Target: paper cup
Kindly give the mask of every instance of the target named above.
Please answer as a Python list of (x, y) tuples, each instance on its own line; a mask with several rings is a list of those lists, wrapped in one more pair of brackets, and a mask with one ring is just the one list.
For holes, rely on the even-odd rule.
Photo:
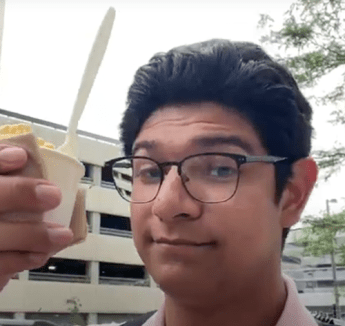
[(44, 148), (40, 148), (41, 156), (44, 162), (47, 175), (47, 179), (57, 185), (61, 189), (62, 197), (62, 201), (58, 207), (50, 211), (44, 213), (43, 220), (46, 221), (58, 223), (66, 227), (69, 227), (75, 203), (79, 183), (85, 172), (85, 168), (83, 164), (69, 156), (63, 154), (54, 150)]

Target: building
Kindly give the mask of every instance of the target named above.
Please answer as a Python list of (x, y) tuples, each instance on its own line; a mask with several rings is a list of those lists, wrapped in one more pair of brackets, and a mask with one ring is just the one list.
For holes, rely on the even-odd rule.
[[(129, 206), (117, 193), (114, 187), (111, 175), (107, 174), (103, 166), (105, 162), (120, 155), (120, 145), (118, 141), (84, 132), (79, 132), (79, 160), (84, 163), (86, 171), (80, 185), (87, 190), (86, 206), (89, 228), (88, 238), (85, 242), (66, 249), (55, 256), (42, 268), (18, 274), (0, 294), (0, 318), (35, 320), (39, 319), (48, 320), (61, 325), (69, 324), (73, 312), (77, 312), (79, 317), (88, 324), (112, 322), (121, 322), (133, 316), (157, 309), (162, 304), (163, 294), (147, 273), (141, 260), (133, 244), (129, 219)], [(58, 146), (63, 143), (66, 127), (0, 109), (0, 126), (6, 124), (29, 123), (36, 135)], [(124, 185), (129, 182), (125, 175), (122, 175)]]
[[(283, 262), (282, 266), (283, 272), (293, 278), (296, 284), (301, 300), (308, 309), (313, 312), (323, 312), (330, 315), (334, 315), (334, 306), (335, 302), (334, 289), (334, 283), (331, 259), (330, 255), (319, 257), (303, 256), (303, 247), (295, 243), (300, 231), (299, 229), (290, 231), (283, 254)], [(337, 265), (336, 272), (337, 282), (340, 294), (340, 308), (343, 320), (345, 317), (345, 266), (339, 265), (340, 259), (336, 256)], [(345, 240), (344, 235), (339, 235), (336, 242), (341, 243)]]

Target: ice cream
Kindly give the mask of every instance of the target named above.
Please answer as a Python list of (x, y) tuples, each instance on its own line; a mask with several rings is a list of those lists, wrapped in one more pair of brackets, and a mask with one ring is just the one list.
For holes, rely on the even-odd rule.
[[(14, 136), (21, 134), (23, 134), (32, 133), (32, 129), (30, 125), (22, 123), (23, 124), (8, 125), (0, 126), (0, 140), (3, 139), (7, 139)], [(37, 137), (37, 142), (38, 146), (51, 149), (55, 149), (55, 146), (51, 143), (47, 142), (41, 138)]]
[[(40, 138), (35, 137), (38, 147), (38, 154), (36, 159), (41, 161), (42, 171), (43, 177), (57, 185), (61, 189), (62, 195), (62, 200), (60, 205), (56, 208), (43, 214), (43, 219), (46, 221), (55, 222), (69, 227), (75, 203), (79, 182), (85, 172), (85, 166), (77, 160), (53, 149), (56, 147), (52, 144)], [(16, 125), (5, 125), (0, 127), (0, 140), (11, 140), (20, 135), (28, 135), (32, 134), (32, 129), (30, 125), (24, 124), (18, 124)]]

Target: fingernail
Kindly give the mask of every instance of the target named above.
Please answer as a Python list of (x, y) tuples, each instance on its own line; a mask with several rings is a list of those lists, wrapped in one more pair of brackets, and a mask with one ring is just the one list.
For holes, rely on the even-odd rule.
[(73, 235), (71, 231), (67, 229), (63, 228), (51, 228), (53, 229), (48, 229), (48, 235), (51, 242), (55, 244), (62, 245), (66, 245), (71, 242)]
[(60, 189), (54, 186), (50, 185), (42, 184), (40, 184), (36, 186), (35, 190), (37, 199), (38, 199), (43, 202), (49, 204), (49, 206), (53, 207), (57, 206), (60, 202), (61, 197), (61, 193)]
[(8, 164), (20, 162), (24, 160), (25, 160), (25, 151), (21, 148), (16, 147), (12, 147), (10, 148), (5, 148), (1, 150), (0, 151), (0, 161), (1, 161)]

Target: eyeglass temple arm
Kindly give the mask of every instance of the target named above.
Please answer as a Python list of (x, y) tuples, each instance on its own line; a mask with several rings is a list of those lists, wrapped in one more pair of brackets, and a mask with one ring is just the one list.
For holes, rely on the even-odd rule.
[(116, 163), (112, 166), (114, 167), (119, 168), (130, 168), (132, 165), (130, 163), (124, 162), (126, 163)]
[(252, 162), (259, 162), (272, 163), (276, 163), (278, 162), (287, 160), (287, 158), (286, 157), (268, 156), (246, 156), (246, 161), (247, 163)]

